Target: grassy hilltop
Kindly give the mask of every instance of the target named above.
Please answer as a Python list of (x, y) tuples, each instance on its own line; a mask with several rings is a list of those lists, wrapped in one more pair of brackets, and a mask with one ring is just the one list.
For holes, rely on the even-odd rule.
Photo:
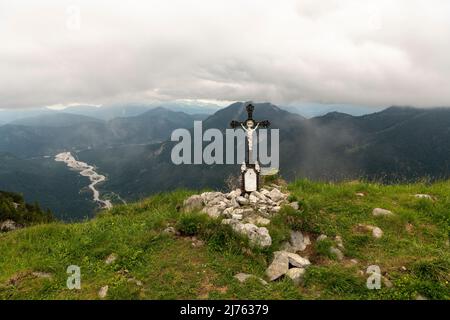
[[(195, 192), (181, 191), (161, 194), (133, 204), (116, 207), (87, 222), (68, 224), (54, 222), (0, 234), (0, 299), (97, 299), (100, 288), (109, 285), (107, 299), (413, 299), (420, 297), (431, 299), (449, 299), (450, 261), (449, 239), (450, 213), (450, 181), (430, 185), (418, 184), (388, 186), (358, 182), (331, 184), (299, 180), (287, 186), (292, 201), (299, 201), (299, 211), (285, 206), (268, 227), (273, 240), (272, 246), (263, 250), (250, 247), (247, 240), (237, 236), (226, 226), (199, 213), (182, 213), (179, 209), (184, 199)], [(255, 278), (240, 284), (233, 276), (239, 272), (249, 273), (262, 278), (273, 254), (288, 237), (290, 230), (300, 230), (309, 235), (313, 243), (300, 255), (308, 256), (313, 264), (307, 270), (302, 283), (297, 287), (287, 277), (264, 285)], [(380, 290), (367, 290), (365, 269), (370, 265), (379, 265), (385, 279)], [(66, 286), (67, 275), (66, 270), (69, 265), (78, 265), (81, 269), (81, 290), (69, 290)], [(343, 239), (345, 259), (339, 261), (329, 250), (336, 235)], [(358, 224), (374, 225), (382, 229), (384, 235), (379, 239), (359, 229)], [(374, 207), (390, 209), (395, 215), (387, 217), (374, 217), (371, 212)], [(181, 234), (173, 236), (162, 231), (169, 226), (175, 227)], [(430, 194), (433, 199), (417, 199), (414, 194)], [(323, 241), (314, 241), (321, 233), (329, 236)]]

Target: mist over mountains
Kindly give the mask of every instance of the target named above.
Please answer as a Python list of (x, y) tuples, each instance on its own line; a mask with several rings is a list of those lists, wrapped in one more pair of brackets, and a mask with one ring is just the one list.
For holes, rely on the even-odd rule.
[[(203, 120), (203, 129), (212, 128), (227, 129), (231, 120), (244, 120), (247, 116), (243, 103), (237, 102), (210, 115), (155, 108), (139, 112), (137, 108), (122, 116), (109, 119), (66, 112), (39, 114), (13, 121), (0, 127), (0, 189), (23, 193), (27, 201), (39, 201), (43, 207), (49, 207), (58, 216), (68, 220), (92, 215), (96, 207), (92, 202), (86, 179), (67, 169), (63, 164), (54, 162), (54, 157), (58, 152), (69, 151), (78, 159), (96, 166), (98, 172), (106, 176), (107, 180), (99, 187), (103, 195), (112, 199), (119, 197), (126, 201), (141, 198), (150, 194), (178, 188), (211, 188), (224, 189), (226, 177), (238, 175), (240, 165), (173, 165), (170, 158), (171, 150), (175, 142), (169, 141), (171, 132), (178, 128), (192, 128), (194, 120)], [(393, 107), (368, 115), (356, 116), (335, 112), (309, 119), (287, 111), (269, 103), (256, 103), (253, 117), (257, 120), (269, 120), (272, 128), (280, 128), (280, 174), (288, 180), (300, 177), (322, 180), (358, 179), (362, 178), (386, 182), (423, 179), (450, 178), (450, 108), (423, 109)]]

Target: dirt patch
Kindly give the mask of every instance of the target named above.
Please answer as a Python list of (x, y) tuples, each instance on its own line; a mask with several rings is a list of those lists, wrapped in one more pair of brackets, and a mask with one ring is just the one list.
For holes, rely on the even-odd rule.
[(209, 298), (209, 294), (213, 292), (218, 292), (223, 294), (227, 292), (229, 287), (225, 286), (221, 287), (216, 286), (211, 282), (213, 282), (215, 277), (208, 275), (203, 280), (201, 284), (198, 296), (199, 299), (207, 299)]
[(35, 271), (28, 270), (26, 271), (22, 271), (17, 273), (10, 278), (6, 281), (6, 285), (16, 286), (20, 284), (23, 281), (27, 279), (36, 278), (43, 278), (48, 279), (52, 278), (52, 275), (48, 273)]

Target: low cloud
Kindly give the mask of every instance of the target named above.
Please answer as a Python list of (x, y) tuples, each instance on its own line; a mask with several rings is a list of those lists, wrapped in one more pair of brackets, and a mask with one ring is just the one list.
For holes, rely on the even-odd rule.
[(41, 1), (21, 0), (12, 1), (0, 0), (0, 109), (72, 104), (81, 101), (91, 104), (101, 104), (183, 99), (270, 101), (279, 104), (292, 104), (305, 102), (338, 103), (375, 106), (385, 105), (450, 106), (450, 2), (443, 0), (362, 1), (358, 0), (287, 1), (237, 0), (223, 1), (209, 0), (131, 1), (45, 0)]

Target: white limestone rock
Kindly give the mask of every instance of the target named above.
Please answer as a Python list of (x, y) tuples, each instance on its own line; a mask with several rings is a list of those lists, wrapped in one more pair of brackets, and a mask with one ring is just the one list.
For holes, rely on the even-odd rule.
[(297, 201), (289, 203), (290, 206), (295, 210), (299, 210), (299, 205)]
[(255, 222), (256, 222), (257, 225), (265, 226), (270, 224), (271, 221), (269, 219), (261, 217), (257, 217)]
[(285, 197), (285, 196), (279, 189), (275, 188), (273, 189), (272, 189), (268, 195), (269, 198), (270, 196), (270, 199), (276, 202), (278, 202), (284, 199)]
[(0, 231), (2, 232), (6, 232), (13, 231), (22, 227), (14, 221), (10, 219), (9, 219), (0, 223)]
[(230, 192), (226, 195), (227, 199), (231, 199), (230, 200), (233, 198), (239, 197), (241, 194), (241, 190), (239, 189), (235, 189), (237, 190), (234, 190)]
[(373, 215), (376, 216), (390, 216), (394, 214), (390, 211), (386, 209), (378, 208), (374, 208), (372, 212)]
[(330, 247), (330, 250), (329, 248), (330, 253), (336, 257), (338, 261), (342, 261), (344, 257), (344, 255), (341, 250), (335, 247)]
[(248, 201), (250, 200), (242, 196), (238, 196), (236, 199), (237, 203), (240, 203), (238, 204), (245, 206), (243, 205), (247, 205), (251, 202)]
[(202, 209), (204, 205), (204, 201), (202, 196), (197, 195), (193, 195), (185, 200), (183, 204), (184, 209), (186, 212), (197, 211)]
[(202, 212), (206, 213), (210, 217), (214, 219), (217, 219), (221, 214), (223, 210), (219, 207), (218, 206), (215, 206), (211, 207), (206, 207), (202, 209)]
[(382, 277), (382, 281), (385, 287), (390, 288), (392, 288), (394, 286), (392, 282), (387, 277), (383, 276)]
[(247, 217), (246, 216), (245, 220), (247, 223), (251, 223), (260, 226), (265, 226), (269, 224), (270, 224), (270, 220), (259, 216), (257, 215), (251, 215)]
[(272, 240), (267, 228), (263, 227), (259, 227), (253, 224), (249, 223), (243, 223), (236, 219), (225, 219), (220, 223), (230, 225), (234, 231), (240, 234), (248, 237), (251, 244), (260, 247), (267, 247), (272, 244)]
[(301, 268), (305, 268), (312, 264), (310, 262), (308, 259), (302, 257), (297, 254), (288, 252), (286, 252), (284, 253), (288, 256), (289, 264), (291, 264), (293, 266)]
[(233, 207), (229, 207), (225, 209), (224, 209), (222, 213), (223, 216), (229, 218), (231, 218), (234, 213), (234, 209), (235, 210)]
[(242, 220), (243, 217), (242, 214), (235, 214), (233, 213), (231, 218), (237, 220)]
[(243, 273), (239, 273), (234, 276), (240, 283), (243, 283), (247, 281), (247, 280), (251, 278), (255, 278), (259, 280), (261, 284), (266, 285), (268, 284), (265, 280), (250, 274)]
[(279, 206), (275, 206), (271, 208), (271, 212), (276, 214), (277, 213), (281, 210), (281, 207)]
[(266, 197), (261, 193), (257, 191), (254, 191), (250, 194), (256, 197), (257, 198), (262, 201), (266, 201)]
[(107, 285), (105, 286), (104, 286), (99, 290), (98, 295), (101, 299), (107, 298), (106, 297), (108, 292), (109, 286)]
[(250, 193), (249, 200), (250, 204), (254, 204), (258, 203), (258, 199), (255, 195), (251, 194)]
[(358, 224), (358, 229), (362, 231), (371, 232), (373, 236), (374, 237), (378, 239), (382, 237), (383, 235), (383, 231), (378, 227), (372, 225)]
[(237, 208), (232, 210), (232, 214), (236, 214), (241, 215), (244, 213), (244, 209), (240, 208)]
[(309, 244), (311, 243), (309, 237), (310, 236), (304, 236), (302, 232), (300, 231), (291, 231), (290, 238), (290, 243), (292, 247), (295, 251), (293, 252), (300, 251), (304, 251)]
[(239, 198), (240, 198), (242, 197), (238, 197), (236, 198), (232, 198), (230, 201), (230, 206), (234, 208), (238, 208), (240, 207), (240, 203), (236, 200)]
[(415, 194), (414, 197), (420, 199), (422, 199), (433, 200), (432, 196), (431, 196), (427, 194)]
[(343, 241), (341, 236), (337, 235), (335, 237), (335, 241), (337, 245), (340, 249), (344, 249), (344, 246)]
[(200, 195), (203, 199), (205, 204), (207, 204), (214, 201), (215, 199), (220, 198), (218, 199), (224, 198), (224, 195), (220, 192), (205, 192)]
[(286, 276), (290, 278), (294, 283), (295, 285), (299, 285), (301, 282), (306, 269), (302, 268), (291, 268), (286, 272)]
[(166, 228), (165, 228), (162, 233), (168, 235), (177, 235), (178, 233), (176, 229), (174, 227), (170, 226)]
[(279, 278), (287, 273), (289, 269), (289, 259), (285, 251), (277, 251), (275, 252), (274, 253), (274, 258), (272, 262), (269, 266), (266, 271), (266, 274), (270, 281), (273, 281)]
[(251, 208), (244, 208), (241, 214), (245, 216), (250, 215), (254, 213), (254, 210)]
[(272, 244), (272, 240), (267, 228), (263, 227), (258, 227), (253, 224), (245, 224), (245, 226), (249, 226), (247, 228), (247, 234), (249, 238), (251, 244), (255, 245), (259, 247), (268, 247)]
[(378, 227), (374, 227), (372, 231), (373, 238), (374, 237), (378, 239), (382, 237), (383, 235), (383, 231)]
[(210, 201), (207, 202), (207, 206), (213, 206), (218, 205), (227, 207), (226, 206), (226, 202), (225, 202), (227, 199), (225, 197), (221, 196), (217, 197), (216, 197)]

